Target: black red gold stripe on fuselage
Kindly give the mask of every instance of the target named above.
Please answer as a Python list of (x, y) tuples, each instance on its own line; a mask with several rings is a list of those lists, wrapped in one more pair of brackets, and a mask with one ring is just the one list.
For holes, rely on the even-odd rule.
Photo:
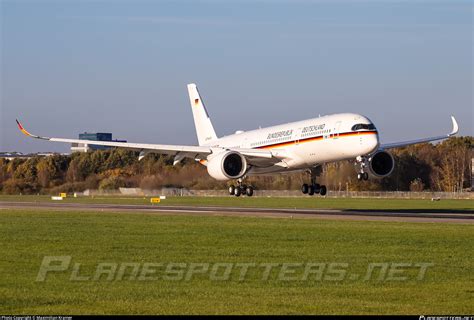
[[(321, 136), (312, 137), (296, 140), (280, 143), (272, 144), (258, 147), (255, 149), (265, 149), (289, 146), (293, 145), (297, 143), (299, 144), (308, 142), (312, 142), (325, 139), (323, 135), (319, 135)], [(338, 138), (354, 136), (369, 135), (376, 134), (379, 132), (375, 131), (360, 131), (356, 132), (347, 132), (335, 134), (331, 134), (327, 137), (331, 139), (334, 138), (334, 139)]]

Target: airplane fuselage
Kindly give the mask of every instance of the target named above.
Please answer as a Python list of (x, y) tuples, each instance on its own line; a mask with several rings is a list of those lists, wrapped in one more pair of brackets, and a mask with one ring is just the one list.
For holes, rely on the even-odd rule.
[[(371, 121), (362, 115), (349, 113), (343, 113), (324, 116), (316, 118), (248, 131), (225, 136), (207, 145), (212, 147), (258, 149), (271, 149), (273, 153), (284, 152), (285, 160), (272, 166), (255, 164), (247, 174), (255, 174), (296, 170), (315, 166), (323, 163), (349, 159), (353, 159), (358, 156), (370, 154), (376, 151), (379, 145), (378, 133)], [(356, 125), (362, 125), (366, 128), (356, 129)]]

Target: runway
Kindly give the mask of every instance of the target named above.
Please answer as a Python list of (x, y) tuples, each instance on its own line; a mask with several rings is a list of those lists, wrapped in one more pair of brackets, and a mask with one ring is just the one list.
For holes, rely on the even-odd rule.
[(458, 211), (454, 210), (450, 212), (443, 211), (439, 212), (429, 212), (421, 210), (385, 210), (381, 211), (373, 210), (296, 209), (251, 208), (241, 207), (222, 207), (200, 206), (169, 206), (160, 204), (154, 205), (138, 205), (104, 204), (64, 203), (30, 202), (12, 202), (0, 201), (0, 210), (13, 209), (37, 209), (41, 210), (82, 211), (136, 213), (143, 213), (169, 215), (197, 215), (230, 216), (268, 217), (279, 218), (299, 218), (312, 219), (347, 220), (382, 221), (414, 222), (459, 223), (470, 224), (474, 223), (474, 212)]

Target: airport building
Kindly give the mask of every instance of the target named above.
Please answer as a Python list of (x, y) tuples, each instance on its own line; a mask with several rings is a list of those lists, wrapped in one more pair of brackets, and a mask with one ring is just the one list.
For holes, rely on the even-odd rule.
[[(80, 134), (79, 135), (79, 139), (84, 140), (102, 141), (119, 142), (128, 142), (125, 140), (112, 140), (112, 133), (102, 133), (100, 132), (96, 133), (91, 133), (85, 132)], [(85, 144), (71, 143), (71, 152), (87, 152), (93, 150), (106, 150), (112, 148), (107, 146), (102, 146), (90, 144)]]
[[(0, 152), (0, 158), (9, 160), (22, 159), (27, 159), (39, 156), (42, 157), (46, 157), (55, 155), (61, 153), (51, 152), (42, 152), (25, 154), (20, 152)], [(69, 155), (64, 153), (63, 153), (60, 155)]]

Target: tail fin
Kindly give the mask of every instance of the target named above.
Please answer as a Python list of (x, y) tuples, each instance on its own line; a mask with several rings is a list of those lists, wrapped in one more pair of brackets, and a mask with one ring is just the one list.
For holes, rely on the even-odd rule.
[(201, 146), (214, 140), (218, 140), (216, 134), (210, 119), (204, 104), (200, 96), (196, 85), (194, 84), (188, 84), (188, 91), (192, 110), (196, 129), (198, 141), (200, 146)]

